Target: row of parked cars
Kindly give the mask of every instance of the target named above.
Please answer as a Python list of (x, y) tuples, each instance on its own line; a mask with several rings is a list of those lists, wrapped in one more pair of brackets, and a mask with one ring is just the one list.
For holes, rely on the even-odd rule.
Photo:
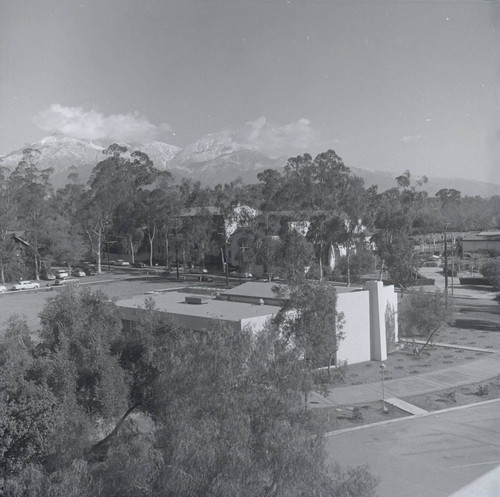
[(61, 280), (71, 277), (69, 276), (78, 277), (83, 277), (95, 274), (94, 270), (90, 266), (82, 268), (78, 267), (71, 270), (71, 274), (67, 269), (47, 270), (43, 271), (41, 275), (41, 279), (49, 281), (57, 280)]
[[(93, 267), (89, 264), (85, 264), (80, 267), (74, 268), (70, 271), (66, 269), (46, 269), (41, 272), (40, 276), (41, 280), (52, 281), (56, 284), (61, 284), (72, 277), (76, 277), (79, 278), (95, 274)], [(21, 290), (36, 289), (40, 288), (40, 282), (29, 280), (20, 280), (20, 281), (11, 286), (9, 290)], [(0, 285), (0, 293), (3, 293), (7, 291), (7, 287), (4, 285)]]

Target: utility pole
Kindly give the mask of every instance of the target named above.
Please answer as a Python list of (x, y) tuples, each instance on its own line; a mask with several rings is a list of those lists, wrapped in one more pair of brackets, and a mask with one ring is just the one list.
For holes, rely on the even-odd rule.
[(444, 235), (444, 246), (445, 268), (445, 292), (446, 308), (448, 305), (448, 264), (447, 243), (447, 224), (445, 224)]
[(455, 240), (453, 235), (452, 238), (452, 247), (451, 251), (452, 259), (452, 264), (451, 283), (451, 294), (453, 297), (454, 293), (454, 277), (455, 269), (454, 265), (455, 259)]

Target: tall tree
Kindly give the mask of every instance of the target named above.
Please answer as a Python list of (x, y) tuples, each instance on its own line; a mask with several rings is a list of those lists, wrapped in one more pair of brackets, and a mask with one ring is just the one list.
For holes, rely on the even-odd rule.
[(14, 267), (17, 259), (15, 249), (14, 242), (12, 238), (13, 230), (17, 228), (18, 206), (14, 193), (8, 178), (8, 170), (0, 167), (0, 282), (5, 283), (7, 273), (10, 276), (16, 273)]
[(375, 225), (377, 232), (374, 238), (379, 256), (381, 260), (381, 272), (385, 266), (395, 284), (404, 288), (411, 284), (419, 267), (419, 263), (414, 250), (414, 245), (411, 237), (414, 231), (415, 222), (427, 197), (427, 192), (416, 189), (421, 187), (426, 180), (417, 181), (415, 185), (411, 185), (411, 176), (408, 170), (402, 175), (396, 178), (397, 186), (377, 196), (377, 206), (375, 218)]
[(33, 259), (33, 269), (36, 279), (39, 280), (40, 264), (40, 248), (46, 233), (45, 224), (48, 217), (49, 205), (48, 199), (52, 192), (50, 180), (51, 169), (40, 170), (37, 165), (41, 153), (35, 149), (28, 148), (23, 151), (23, 157), (9, 178), (13, 194), (16, 198), (18, 203), (18, 218), (22, 225), (31, 248)]
[(312, 380), (314, 370), (319, 367), (327, 366), (329, 375), (331, 367), (334, 363), (340, 340), (344, 337), (342, 330), (343, 316), (337, 310), (337, 296), (335, 288), (329, 284), (303, 282), (291, 287), (289, 296), (273, 321), (278, 325), (286, 342), (293, 347), (304, 360), (306, 365), (306, 369)]
[[(111, 227), (116, 213), (133, 203), (139, 192), (144, 186), (149, 185), (156, 179), (158, 172), (147, 155), (138, 151), (133, 151), (128, 157), (126, 147), (113, 144), (104, 151), (106, 158), (98, 163), (93, 170), (89, 180), (90, 191), (87, 196), (87, 201), (84, 218), (87, 232), (97, 259), (97, 270), (101, 273), (101, 254), (105, 235)], [(128, 240), (133, 242), (136, 230), (133, 225), (128, 224), (125, 230)]]

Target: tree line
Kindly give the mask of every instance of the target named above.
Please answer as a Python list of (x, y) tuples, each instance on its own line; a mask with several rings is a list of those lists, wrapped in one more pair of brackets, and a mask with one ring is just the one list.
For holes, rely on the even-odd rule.
[[(153, 250), (161, 244), (163, 254), (175, 253), (173, 260), (203, 265), (208, 253), (220, 253), (221, 266), (228, 260), (229, 224), (237, 223), (239, 240), (238, 263), (243, 269), (253, 263), (263, 264), (266, 274), (278, 273), (285, 279), (301, 278), (306, 267), (310, 276), (319, 279), (328, 278), (348, 282), (355, 281), (363, 272), (386, 271), (392, 281), (401, 286), (409, 284), (420, 264), (415, 254), (413, 237), (442, 231), (445, 225), (450, 232), (497, 228), (500, 224), (500, 198), (464, 197), (455, 189), (442, 189), (432, 198), (425, 192), (425, 181), (414, 182), (408, 171), (397, 177), (393, 188), (380, 193), (376, 185), (367, 187), (360, 178), (353, 174), (334, 151), (329, 150), (314, 157), (308, 154), (290, 158), (283, 171), (267, 170), (259, 174), (257, 184), (245, 185), (238, 181), (209, 188), (190, 180), (175, 181), (169, 172), (158, 170), (146, 154), (113, 144), (104, 151), (103, 159), (95, 166), (87, 184), (81, 184), (75, 174), (71, 174), (65, 187), (54, 191), (50, 181), (51, 170), (40, 170), (37, 165), (38, 150), (25, 149), (23, 158), (14, 171), (0, 170), (0, 277), (2, 281), (26, 277), (38, 278), (42, 267), (57, 261), (71, 266), (83, 259), (93, 259), (100, 272), (104, 254), (110, 250), (125, 253), (134, 261), (139, 249), (146, 253), (148, 264), (169, 264), (166, 255), (160, 261)], [(238, 214), (236, 208), (246, 204), (258, 213), (253, 216)], [(21, 251), (16, 233), (26, 242)], [(335, 270), (329, 268), (335, 258)]]

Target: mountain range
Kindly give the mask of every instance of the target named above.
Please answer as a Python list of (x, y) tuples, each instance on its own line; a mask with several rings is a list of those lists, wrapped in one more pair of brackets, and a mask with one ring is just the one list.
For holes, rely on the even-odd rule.
[[(240, 177), (244, 183), (257, 183), (257, 174), (266, 169), (282, 170), (287, 161), (287, 156), (271, 157), (246, 145), (237, 142), (227, 133), (219, 134), (215, 133), (207, 135), (184, 148), (157, 141), (145, 144), (123, 143), (129, 151), (140, 150), (147, 154), (159, 170), (170, 170), (175, 179), (188, 178), (199, 181), (203, 184), (212, 186), (219, 183), (227, 183)], [(67, 183), (70, 175), (83, 183), (87, 181), (93, 168), (103, 157), (104, 146), (63, 135), (55, 134), (43, 138), (28, 147), (39, 150), (38, 166), (42, 169), (49, 167), (53, 168), (52, 181), (55, 187), (60, 187)], [(460, 191), (463, 195), (488, 197), (494, 195), (500, 195), (500, 185), (466, 179), (429, 177), (427, 184), (423, 187), (431, 196), (442, 188), (453, 188)], [(376, 184), (380, 192), (395, 186), (395, 173), (357, 168), (349, 165), (352, 172), (364, 179), (366, 186)], [(22, 159), (24, 147), (0, 157), (0, 166), (13, 170)]]

